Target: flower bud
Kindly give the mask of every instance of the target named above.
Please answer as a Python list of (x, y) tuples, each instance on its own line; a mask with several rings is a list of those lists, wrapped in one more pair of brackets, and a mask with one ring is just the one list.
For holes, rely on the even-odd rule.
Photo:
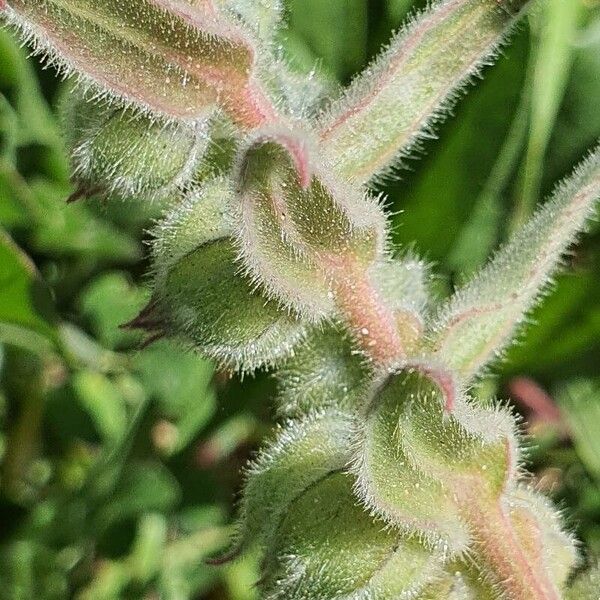
[(152, 299), (149, 305), (129, 326), (144, 328), (158, 335), (170, 335), (178, 338), (229, 368), (250, 371), (285, 357), (304, 336), (304, 326), (264, 297), (245, 277), (240, 276), (234, 244), (229, 235), (231, 231), (229, 205), (231, 194), (225, 181), (217, 180), (205, 185), (202, 190), (191, 195), (184, 205), (176, 208), (158, 227), (154, 255), (155, 284)]
[(84, 97), (75, 102), (71, 93), (63, 100), (63, 118), (73, 177), (81, 193), (101, 193), (109, 197), (147, 201), (158, 201), (169, 199), (190, 186), (194, 179), (208, 145), (210, 136), (210, 120), (190, 125), (147, 116), (131, 109), (104, 105), (88, 101)]
[(350, 456), (350, 432), (352, 428), (352, 418), (338, 411), (331, 410), (322, 412), (314, 412), (296, 420), (288, 420), (279, 430), (275, 439), (262, 450), (247, 471), (236, 538), (229, 556), (235, 555), (239, 550), (252, 544), (259, 544), (263, 550), (272, 548), (279, 524), (296, 498), (331, 473), (343, 469)]
[(414, 598), (442, 573), (444, 553), (438, 548), (429, 549), (416, 538), (403, 538), (394, 528), (385, 528), (357, 503), (352, 491), (352, 478), (341, 472), (326, 477), (307, 489), (293, 501), (278, 528), (275, 540), (265, 560), (265, 573), (261, 585), (265, 600), (341, 600), (350, 598), (358, 600), (394, 600), (400, 598)]
[(279, 415), (293, 417), (316, 410), (335, 408), (349, 412), (357, 412), (368, 396), (368, 391), (373, 378), (371, 366), (357, 350), (350, 336), (340, 325), (331, 324), (312, 329), (305, 340), (295, 348), (293, 353), (277, 371), (278, 391), (277, 401)]
[(461, 552), (469, 546), (471, 534), (463, 518), (461, 494), (468, 482), (475, 483), (492, 496), (498, 496), (516, 468), (515, 444), (512, 419), (503, 412), (483, 410), (458, 399), (451, 414), (445, 413), (443, 391), (426, 373), (417, 369), (390, 375), (375, 394), (363, 425), (357, 436), (355, 464), (359, 494), (373, 511), (397, 526), (433, 541), (442, 541), (454, 552)]
[(305, 135), (282, 129), (260, 131), (241, 154), (238, 176), (241, 205), (241, 215), (237, 235), (247, 271), (265, 284), (269, 292), (282, 303), (310, 319), (318, 320), (332, 313), (334, 306), (334, 282), (339, 272), (351, 265), (368, 266), (383, 253), (386, 231), (385, 217), (376, 201), (332, 178), (322, 170), (315, 171), (310, 139)]
[(118, 98), (145, 110), (171, 118), (193, 122), (204, 119), (216, 109), (222, 109), (241, 127), (253, 128), (275, 117), (275, 110), (257, 77), (258, 46), (250, 32), (230, 19), (226, 14), (210, 9), (212, 2), (193, 3), (170, 0), (79, 0), (72, 2), (53, 0), (10, 0), (0, 7), (9, 23), (17, 27), (24, 37), (34, 42), (35, 50), (44, 54), (65, 73), (78, 72), (82, 82), (94, 87), (110, 98)]

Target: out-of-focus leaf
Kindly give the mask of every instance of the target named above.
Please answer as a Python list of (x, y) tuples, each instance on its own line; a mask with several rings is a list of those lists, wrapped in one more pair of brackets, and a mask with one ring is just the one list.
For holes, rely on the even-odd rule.
[[(164, 555), (163, 566), (159, 582), (160, 597), (166, 600), (176, 600), (196, 597), (221, 574), (220, 569), (203, 565), (205, 559), (223, 549), (228, 542), (231, 531), (223, 527), (209, 526), (173, 542), (167, 548)], [(252, 582), (253, 586), (257, 579)]]
[(225, 575), (225, 579), (228, 591), (232, 600), (258, 600), (259, 596), (257, 587), (255, 583), (260, 572), (259, 557), (255, 554), (248, 554), (243, 560), (234, 562), (228, 566)]
[(0, 593), (0, 600), (27, 600), (34, 598), (41, 600), (63, 600), (68, 594), (67, 570), (60, 563), (59, 557), (52, 551), (33, 539), (22, 539), (6, 545), (0, 549), (0, 571), (2, 575)]
[(139, 521), (137, 535), (128, 562), (132, 576), (138, 583), (147, 584), (160, 570), (161, 564), (164, 559), (165, 547), (167, 540), (168, 528), (167, 519), (163, 515), (152, 513), (143, 516)]
[(125, 367), (125, 357), (109, 350), (100, 345), (96, 341), (74, 325), (68, 323), (64, 323), (59, 326), (59, 332), (62, 350), (66, 360), (73, 364), (78, 368), (85, 367), (92, 370), (107, 373), (117, 371), (122, 371)]
[(165, 416), (173, 422), (175, 429), (161, 449), (168, 453), (175, 453), (186, 447), (192, 439), (196, 437), (215, 412), (216, 402), (214, 392), (210, 385), (213, 374), (213, 365), (195, 354), (181, 350), (169, 342), (159, 342), (133, 357), (134, 368), (139, 372), (147, 393), (158, 401)]
[[(549, 147), (551, 151), (547, 155), (544, 185), (548, 186), (567, 171), (573, 163), (577, 161), (584, 152), (595, 144), (600, 135), (600, 113), (596, 100), (600, 94), (600, 36), (590, 36), (583, 30), (575, 43), (573, 64), (570, 72), (571, 76), (565, 95), (563, 106), (559, 114)], [(596, 28), (600, 31), (600, 12), (596, 7), (587, 26), (587, 32)]]
[(60, 134), (55, 120), (43, 96), (34, 70), (32, 61), (27, 60), (27, 53), (25, 49), (19, 46), (14, 37), (6, 29), (0, 29), (0, 54), (2, 58), (0, 65), (0, 88), (12, 104), (18, 116), (19, 122), (19, 146), (34, 143), (60, 147)]
[(561, 390), (559, 398), (560, 405), (565, 412), (578, 455), (590, 473), (600, 482), (600, 437), (598, 433), (600, 429), (600, 387), (591, 380), (579, 380), (571, 383)]
[(413, 0), (387, 0), (386, 5), (387, 13), (391, 21), (396, 25), (401, 22), (401, 20), (407, 13), (412, 6), (414, 2)]
[(231, 418), (223, 423), (199, 448), (197, 454), (197, 459), (200, 465), (207, 468), (225, 460), (239, 447), (251, 440), (257, 429), (257, 421), (251, 414), (241, 414)]
[(80, 299), (80, 303), (82, 314), (90, 319), (93, 331), (97, 336), (107, 347), (112, 348), (127, 346), (140, 341), (139, 333), (124, 330), (118, 327), (134, 318), (148, 301), (148, 295), (146, 291), (133, 285), (126, 275), (122, 272), (106, 273), (92, 282), (83, 292)]
[(131, 462), (124, 471), (120, 483), (109, 501), (100, 512), (98, 519), (99, 526), (104, 527), (116, 522), (120, 522), (147, 512), (166, 512), (173, 509), (180, 499), (180, 490), (177, 482), (171, 473), (160, 463), (147, 463)]
[(300, 38), (312, 52), (315, 59), (322, 59), (324, 68), (340, 80), (346, 79), (363, 66), (366, 60), (367, 24), (367, 0), (336, 0), (324, 2), (323, 0), (296, 0), (290, 4), (289, 16), (290, 28), (293, 33), (287, 33), (285, 37)]
[(55, 330), (51, 323), (52, 317), (45, 318), (50, 314), (51, 299), (33, 264), (13, 242), (6, 232), (0, 230), (0, 341), (14, 344), (37, 351), (48, 350), (55, 340)]
[(93, 257), (100, 260), (115, 260), (133, 263), (141, 257), (140, 247), (136, 240), (113, 226), (109, 222), (94, 217), (84, 205), (67, 205), (65, 201), (69, 193), (68, 188), (45, 180), (37, 180), (31, 184), (31, 189), (39, 205), (40, 220), (34, 232), (33, 243), (39, 251), (56, 255), (75, 254)]
[(92, 419), (101, 437), (105, 443), (112, 445), (118, 442), (124, 435), (127, 425), (127, 411), (123, 396), (117, 386), (106, 376), (94, 371), (82, 371), (73, 375), (72, 384), (80, 403)]
[(531, 17), (535, 25), (533, 29), (536, 38), (533, 52), (530, 103), (531, 101), (529, 136), (522, 172), (522, 185), (518, 192), (518, 199), (513, 218), (513, 228), (523, 225), (532, 213), (540, 196), (544, 159), (569, 78), (570, 69), (573, 57), (573, 43), (582, 6), (580, 0), (573, 0), (569, 2), (562, 0), (547, 0), (539, 11)]
[(556, 287), (538, 308), (532, 314), (531, 320), (534, 325), (525, 328), (521, 342), (509, 350), (503, 371), (507, 376), (525, 373), (529, 373), (539, 377), (568, 378), (580, 373), (596, 374), (600, 347), (600, 280), (595, 269), (589, 272), (583, 271), (564, 275), (559, 278)]
[(94, 580), (76, 596), (76, 600), (114, 600), (122, 597), (122, 593), (130, 578), (128, 570), (127, 564), (123, 562), (111, 561), (103, 561), (98, 565), (98, 569)]
[(483, 266), (497, 245), (501, 235), (503, 218), (506, 211), (503, 205), (503, 194), (506, 190), (515, 171), (527, 137), (529, 110), (529, 93), (526, 88), (501, 150), (475, 202), (467, 222), (460, 232), (448, 260), (448, 265), (465, 278)]

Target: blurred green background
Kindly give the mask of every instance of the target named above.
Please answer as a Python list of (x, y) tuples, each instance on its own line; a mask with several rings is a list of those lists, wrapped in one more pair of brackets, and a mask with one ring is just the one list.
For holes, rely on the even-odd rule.
[[(67, 206), (64, 201), (72, 190), (55, 110), (62, 86), (53, 69), (43, 70), (4, 30), (0, 35), (0, 599), (205, 599), (250, 600), (256, 597), (257, 561), (252, 555), (227, 567), (208, 567), (203, 560), (226, 545), (243, 465), (272, 425), (273, 380), (265, 374), (240, 382), (214, 370), (211, 364), (164, 341), (140, 350), (140, 337), (117, 327), (135, 316), (147, 299), (146, 231), (156, 216), (151, 207), (87, 201)], [(437, 133), (384, 190), (388, 195), (396, 243), (418, 250), (436, 268), (435, 286), (441, 296), (480, 264), (600, 137), (600, 3), (596, 0), (548, 0), (516, 32), (495, 67), (487, 69)], [(568, 261), (567, 268), (515, 347), (476, 392), (482, 397), (509, 398), (526, 419), (527, 466), (534, 471), (537, 484), (563, 506), (570, 524), (590, 552), (600, 553), (600, 228), (594, 226)], [(288, 26), (281, 39), (297, 69), (309, 70), (315, 65), (332, 82), (347, 83), (390, 37), (411, 7), (426, 4), (409, 0), (295, 0), (288, 2)]]

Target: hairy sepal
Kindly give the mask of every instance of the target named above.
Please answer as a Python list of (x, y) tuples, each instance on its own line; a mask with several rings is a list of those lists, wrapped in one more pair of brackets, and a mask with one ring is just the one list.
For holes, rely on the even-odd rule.
[(357, 477), (356, 490), (359, 497), (373, 513), (409, 533), (416, 534), (431, 543), (443, 542), (455, 555), (464, 552), (471, 542), (471, 533), (462, 513), (464, 501), (462, 495), (465, 488), (479, 489), (496, 498), (500, 496), (516, 470), (517, 454), (512, 417), (499, 410), (483, 410), (460, 398), (456, 400), (453, 412), (445, 412), (444, 390), (426, 374), (413, 368), (388, 377), (375, 392), (362, 424), (356, 433), (353, 471)]
[(131, 109), (94, 102), (71, 89), (61, 102), (62, 118), (70, 161), (73, 181), (79, 195), (92, 194), (145, 202), (154, 201), (158, 202), (179, 196), (192, 186), (210, 142), (211, 119), (189, 124), (165, 120), (159, 117), (151, 117)]
[(318, 321), (334, 312), (336, 281), (341, 273), (353, 268), (366, 268), (384, 253), (387, 222), (377, 201), (333, 178), (330, 172), (322, 167), (309, 135), (285, 129), (268, 129), (258, 132), (240, 154), (238, 176), (241, 211), (237, 236), (243, 263), (248, 273), (266, 286), (270, 293), (284, 305), (311, 320)]
[[(516, 532), (521, 538), (521, 544), (531, 564), (537, 565), (546, 572), (558, 591), (564, 589), (573, 571), (578, 565), (580, 561), (577, 542), (572, 534), (564, 530), (560, 512), (551, 504), (550, 500), (531, 488), (523, 485), (517, 485), (505, 498), (507, 513), (514, 524)], [(493, 576), (488, 577), (493, 581)]]
[(296, 347), (293, 353), (277, 370), (278, 393), (276, 398), (278, 414), (287, 417), (294, 417), (316, 410), (329, 410), (335, 408), (357, 414), (366, 398), (374, 376), (372, 368), (357, 349), (352, 339), (340, 324), (325, 324), (311, 330), (302, 344)]
[(600, 150), (597, 149), (575, 172), (571, 178), (559, 185), (552, 197), (534, 216), (492, 259), (489, 264), (451, 298), (440, 310), (430, 326), (429, 336), (432, 352), (445, 364), (467, 381), (475, 376), (506, 347), (513, 337), (516, 330), (548, 284), (566, 251), (594, 213), (600, 193)]
[(96, 84), (101, 93), (126, 100), (141, 108), (179, 119), (194, 120), (202, 118), (216, 107), (224, 109), (240, 126), (252, 127), (273, 117), (273, 109), (255, 78), (257, 48), (252, 36), (222, 15), (213, 14), (182, 0), (137, 0), (125, 2), (118, 0), (10, 0), (3, 11), (9, 22), (17, 26), (27, 41), (32, 41), (36, 50), (45, 55), (68, 74), (75, 72), (86, 82)]
[(293, 502), (309, 488), (332, 473), (342, 471), (349, 458), (349, 446), (352, 418), (340, 411), (329, 410), (313, 412), (300, 418), (286, 421), (278, 430), (275, 439), (265, 446), (246, 471), (246, 478), (239, 510), (239, 517), (236, 536), (231, 549), (223, 559), (236, 555), (246, 547), (257, 544), (265, 551), (272, 548), (277, 530)]
[(177, 208), (159, 225), (157, 239), (154, 246), (154, 290), (150, 305), (129, 325), (146, 329), (153, 335), (166, 335), (178, 338), (226, 367), (236, 370), (251, 371), (262, 366), (270, 365), (286, 357), (303, 338), (306, 328), (295, 319), (281, 310), (276, 303), (268, 301), (238, 270), (234, 243), (231, 237), (231, 192), (225, 180), (216, 180), (192, 195), (183, 206)]
[(523, 0), (445, 0), (434, 4), (430, 9), (418, 15), (395, 38), (386, 52), (353, 83), (345, 94), (321, 117), (320, 128), (321, 145), (325, 153), (334, 158), (337, 171), (344, 177), (359, 183), (367, 182), (375, 176), (389, 173), (398, 160), (409, 155), (419, 140), (431, 135), (432, 126), (447, 112), (458, 96), (457, 92), (493, 57), (506, 32), (527, 2)]
[(429, 549), (415, 539), (404, 539), (394, 530), (384, 528), (357, 504), (352, 492), (352, 481), (348, 475), (337, 473), (322, 479), (295, 499), (278, 529), (274, 543), (265, 562), (266, 570), (261, 586), (265, 600), (394, 600), (400, 598), (413, 598), (441, 573), (445, 557), (442, 548)]
[(408, 355), (416, 353), (423, 337), (425, 325), (425, 317), (429, 301), (428, 269), (422, 261), (414, 257), (408, 256), (401, 258), (395, 258), (386, 256), (371, 266), (369, 270), (369, 276), (382, 302), (386, 306), (393, 316), (395, 326), (401, 337), (404, 351)]
[(486, 580), (484, 575), (473, 566), (468, 559), (464, 561), (452, 561), (446, 568), (446, 573), (439, 577), (437, 581), (426, 588), (415, 600), (504, 600), (505, 597), (501, 591), (494, 587), (492, 583)]

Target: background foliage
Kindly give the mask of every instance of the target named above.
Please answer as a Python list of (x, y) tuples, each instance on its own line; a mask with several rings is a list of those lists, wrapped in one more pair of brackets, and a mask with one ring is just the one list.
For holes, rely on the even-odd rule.
[[(66, 90), (51, 70), (42, 70), (4, 30), (0, 35), (0, 599), (212, 598), (251, 600), (259, 567), (252, 558), (221, 568), (207, 566), (203, 561), (225, 545), (242, 466), (274, 419), (268, 402), (274, 386), (268, 374), (240, 382), (214, 371), (211, 364), (164, 341), (142, 349), (139, 335), (120, 329), (147, 302), (145, 244), (154, 209), (115, 201), (64, 203), (72, 191), (55, 109)], [(472, 271), (544, 193), (576, 163), (600, 135), (600, 3), (595, 0), (548, 0), (517, 33), (499, 62), (469, 94), (409, 168), (385, 188), (394, 217), (396, 243), (416, 246), (444, 275), (435, 281), (440, 295), (448, 294), (460, 271)], [(567, 272), (534, 317), (535, 323), (477, 393), (511, 398), (527, 418), (531, 442), (528, 458), (541, 486), (563, 505), (580, 539), (600, 554), (600, 231), (596, 226), (573, 256)], [(295, 0), (288, 3), (288, 28), (281, 39), (298, 70), (322, 69), (334, 85), (347, 82), (375, 54), (414, 3), (410, 0)]]

